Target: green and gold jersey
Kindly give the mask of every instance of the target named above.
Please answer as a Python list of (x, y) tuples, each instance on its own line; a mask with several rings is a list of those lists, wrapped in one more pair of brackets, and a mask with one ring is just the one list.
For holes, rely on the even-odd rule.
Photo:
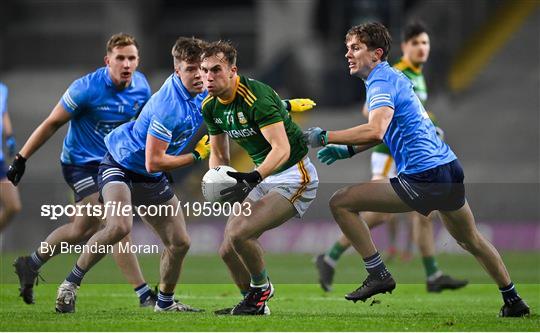
[(272, 148), (261, 132), (261, 128), (283, 122), (290, 145), (290, 156), (287, 162), (273, 173), (277, 173), (287, 169), (302, 160), (309, 150), (304, 141), (300, 127), (292, 121), (288, 111), (284, 107), (280, 98), (272, 88), (265, 84), (239, 75), (236, 81), (233, 96), (228, 100), (223, 100), (218, 97), (207, 96), (202, 103), (202, 111), (204, 120), (207, 125), (209, 134), (214, 135), (225, 133), (242, 147), (249, 155), (256, 166), (261, 165)]
[[(423, 75), (420, 67), (416, 67), (407, 61), (402, 58), (398, 63), (394, 64), (393, 67), (402, 72), (413, 84), (413, 89), (415, 93), (418, 97), (421, 103), (425, 106), (428, 96), (427, 86)], [(388, 148), (385, 144), (379, 144), (373, 148), (373, 151), (390, 155), (390, 152)], [(428, 114), (433, 122), (435, 117), (430, 113)]]
[(402, 72), (413, 84), (413, 89), (415, 93), (418, 97), (424, 107), (428, 97), (428, 93), (426, 83), (420, 67), (416, 67), (407, 61), (402, 58), (399, 62), (394, 65), (393, 67)]

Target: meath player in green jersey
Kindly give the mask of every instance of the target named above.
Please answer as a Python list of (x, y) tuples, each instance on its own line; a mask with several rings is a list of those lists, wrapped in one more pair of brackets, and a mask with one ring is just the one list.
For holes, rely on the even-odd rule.
[[(427, 30), (423, 24), (416, 22), (407, 25), (404, 30), (402, 38), (402, 58), (393, 66), (402, 72), (413, 84), (413, 88), (421, 103), (425, 105), (428, 96), (426, 83), (422, 71), (423, 64), (428, 60), (430, 49), (430, 42)], [(421, 253), (427, 279), (426, 283), (428, 292), (439, 292), (445, 289), (457, 289), (465, 286), (469, 281), (455, 279), (445, 274), (439, 269), (434, 256), (435, 250), (432, 221), (436, 212), (432, 213), (429, 217), (425, 217), (418, 213), (413, 212), (408, 214), (413, 224), (415, 239)], [(321, 287), (326, 291), (331, 290), (336, 265), (342, 253), (348, 249), (351, 245), (350, 241), (342, 234), (334, 245), (325, 253), (317, 256), (316, 263)], [(396, 177), (396, 166), (388, 148), (384, 143), (373, 148), (371, 158), (372, 180)], [(350, 153), (346, 147), (334, 146), (328, 146), (319, 152), (319, 157), (323, 163), (331, 164), (338, 159), (351, 157)], [(393, 220), (394, 214), (384, 213), (364, 212), (362, 216), (371, 229), (385, 222)], [(363, 114), (367, 117), (367, 107), (364, 106)], [(442, 131), (437, 127), (437, 133), (442, 137)], [(437, 125), (431, 113), (430, 118)]]
[(235, 315), (259, 315), (270, 314), (266, 303), (273, 295), (274, 289), (268, 278), (263, 256), (263, 251), (258, 239), (265, 231), (277, 227), (293, 217), (301, 217), (315, 198), (318, 184), (318, 176), (315, 168), (307, 157), (308, 148), (303, 139), (301, 129), (292, 120), (276, 92), (264, 83), (238, 75), (236, 61), (237, 52), (229, 42), (218, 41), (210, 44), (203, 54), (201, 68), (209, 95), (203, 102), (202, 112), (210, 137), (211, 154), (209, 168), (229, 164), (229, 138), (236, 142), (248, 153), (256, 167), (252, 172), (229, 172), (230, 176), (237, 180), (237, 184), (223, 191), (226, 200), (232, 202), (243, 202), (249, 204), (249, 209), (238, 216), (230, 216), (226, 225), (224, 240), (219, 252), (227, 266), (235, 282), (245, 296), (235, 307), (220, 312)]

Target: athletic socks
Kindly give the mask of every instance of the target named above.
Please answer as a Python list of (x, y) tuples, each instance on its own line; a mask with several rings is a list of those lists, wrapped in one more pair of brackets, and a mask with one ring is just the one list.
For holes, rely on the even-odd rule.
[(267, 273), (266, 269), (263, 269), (261, 273), (253, 275), (251, 275), (251, 278), (250, 287), (259, 288), (267, 288), (269, 284)]
[(369, 274), (375, 276), (379, 279), (382, 280), (391, 275), (387, 269), (378, 251), (375, 254), (369, 257), (365, 258), (363, 258), (365, 265), (365, 267)]
[(508, 305), (511, 305), (520, 300), (521, 300), (521, 298), (518, 294), (514, 285), (511, 281), (510, 284), (507, 286), (500, 288), (499, 289), (503, 298), (504, 303)]
[(151, 292), (151, 290), (147, 284), (148, 283), (144, 283), (139, 286), (135, 288), (134, 289), (135, 292), (139, 298), (139, 299), (141, 303), (145, 301), (147, 299)]
[(36, 252), (38, 251), (34, 251), (30, 256), (30, 260), (28, 262), (29, 266), (35, 271), (38, 271), (40, 268), (45, 262), (40, 258), (38, 253)]
[(346, 247), (342, 246), (339, 242), (335, 242), (333, 246), (329, 249), (327, 253), (325, 254), (324, 259), (327, 263), (333, 267), (335, 267), (336, 263), (344, 252), (346, 251), (348, 247)]
[(86, 272), (86, 271), (81, 268), (76, 264), (66, 279), (66, 281), (74, 283), (76, 283), (79, 287)]
[(160, 308), (164, 309), (170, 306), (174, 303), (174, 293), (165, 293), (160, 290), (158, 296), (158, 300), (157, 304)]
[(434, 256), (425, 256), (427, 257), (422, 257), (422, 261), (425, 269), (426, 276), (428, 280), (433, 280), (439, 277), (442, 273), (439, 269), (436, 260)]

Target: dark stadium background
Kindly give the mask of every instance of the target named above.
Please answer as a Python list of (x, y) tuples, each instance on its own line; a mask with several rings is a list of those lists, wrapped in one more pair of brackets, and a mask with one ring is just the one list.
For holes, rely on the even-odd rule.
[[(349, 26), (372, 20), (381, 21), (389, 27), (394, 40), (390, 60), (398, 60), (401, 27), (410, 20), (420, 19), (430, 28), (431, 56), (424, 69), (429, 91), (428, 109), (435, 114), (446, 133), (446, 138), (459, 157), (465, 169), (468, 197), (482, 232), (504, 251), (540, 251), (539, 101), (540, 59), (540, 15), (538, 1), (424, 1), (418, 0), (284, 1), (216, 1), (192, 2), (178, 1), (2, 0), (0, 4), (0, 80), (10, 88), (9, 111), (20, 148), (33, 130), (48, 114), (72, 80), (103, 65), (106, 41), (111, 34), (122, 31), (133, 34), (140, 42), (141, 70), (148, 78), (154, 92), (172, 71), (170, 48), (178, 36), (194, 36), (209, 40), (230, 39), (238, 47), (240, 72), (269, 84), (283, 97), (310, 97), (318, 103), (316, 109), (293, 117), (303, 128), (316, 125), (331, 129), (343, 128), (365, 121), (360, 114), (364, 93), (363, 81), (349, 76), (345, 59), (344, 35)], [(67, 125), (28, 161), (26, 175), (20, 185), (23, 210), (1, 236), (1, 252), (30, 252), (59, 223), (39, 216), (40, 204), (69, 204), (70, 192), (62, 177), (58, 158)], [(269, 252), (295, 252), (313, 254), (329, 247), (339, 232), (328, 211), (327, 202), (334, 190), (347, 184), (368, 180), (370, 176), (369, 152), (352, 160), (342, 161), (328, 167), (316, 162), (321, 183), (318, 197), (303, 221), (294, 220), (266, 235), (264, 241)], [(192, 237), (192, 253), (215, 253), (225, 221), (224, 217), (209, 219), (186, 217)], [(206, 166), (201, 165), (175, 172), (176, 191), (184, 202), (201, 200), (200, 182)], [(439, 252), (461, 251), (436, 222), (436, 238)], [(135, 239), (141, 243), (157, 241), (148, 229), (137, 222), (134, 232)], [(234, 152), (233, 165), (240, 170), (248, 170), (250, 166), (242, 152)], [(383, 227), (375, 233), (381, 249), (387, 245)]]

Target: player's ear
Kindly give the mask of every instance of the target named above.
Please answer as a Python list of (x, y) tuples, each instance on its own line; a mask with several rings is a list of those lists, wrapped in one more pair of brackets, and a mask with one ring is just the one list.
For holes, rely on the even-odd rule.
[(175, 60), (173, 64), (174, 71), (177, 76), (180, 77), (180, 63)]
[(104, 63), (107, 65), (109, 65), (109, 58), (108, 53), (104, 58)]
[(372, 62), (376, 62), (380, 60), (382, 61), (382, 59), (384, 52), (381, 48), (376, 48), (374, 51), (372, 59)]
[(234, 66), (231, 66), (231, 70), (230, 79), (232, 79), (232, 77), (236, 74), (238, 69), (236, 65), (232, 65)]

